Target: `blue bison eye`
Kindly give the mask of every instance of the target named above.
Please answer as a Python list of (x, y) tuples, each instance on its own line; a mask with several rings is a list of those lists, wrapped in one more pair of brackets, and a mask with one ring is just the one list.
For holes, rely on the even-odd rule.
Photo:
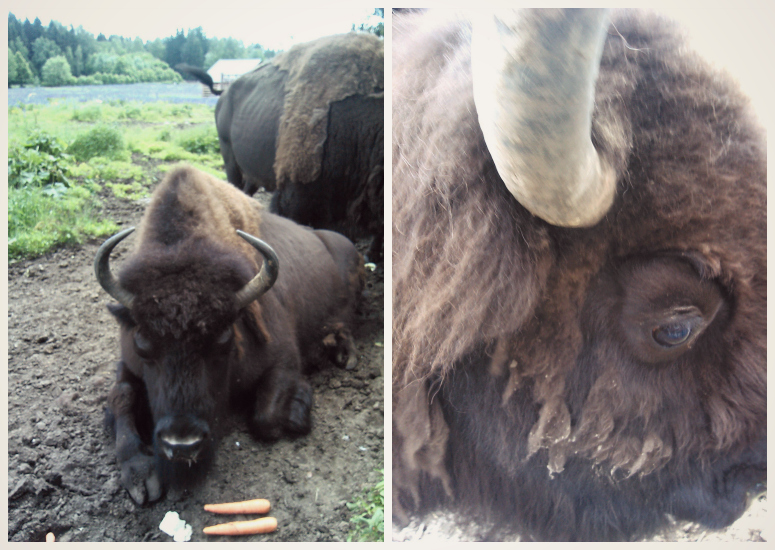
[(688, 320), (685, 321), (672, 323), (656, 327), (652, 332), (653, 339), (659, 344), (666, 347), (674, 347), (687, 341), (692, 332), (692, 323)]

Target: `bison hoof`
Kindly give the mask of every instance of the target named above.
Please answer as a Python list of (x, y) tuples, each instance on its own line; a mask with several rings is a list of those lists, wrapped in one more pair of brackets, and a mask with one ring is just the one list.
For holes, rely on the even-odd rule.
[(338, 332), (330, 334), (323, 340), (323, 344), (329, 349), (330, 356), (339, 367), (345, 366), (346, 370), (351, 370), (356, 367), (358, 362), (357, 355), (357, 351), (354, 344), (353, 339), (349, 331), (340, 329)]
[(152, 456), (138, 454), (125, 461), (121, 466), (121, 482), (135, 502), (139, 505), (158, 500), (161, 496), (162, 492), (162, 484)]
[(289, 411), (286, 426), (289, 431), (299, 434), (305, 434), (309, 432), (311, 428), (311, 419), (312, 391), (310, 386), (305, 384), (298, 387), (290, 401), (289, 406)]

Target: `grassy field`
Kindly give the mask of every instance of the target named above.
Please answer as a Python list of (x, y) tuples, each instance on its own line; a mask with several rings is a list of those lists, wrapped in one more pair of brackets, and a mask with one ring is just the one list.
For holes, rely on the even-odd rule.
[(18, 105), (8, 108), (9, 170), (8, 224), (10, 261), (38, 256), (60, 245), (82, 242), (85, 238), (109, 235), (117, 229), (116, 224), (103, 216), (100, 199), (112, 194), (121, 198), (138, 199), (147, 195), (150, 187), (172, 166), (179, 162), (185, 162), (221, 178), (225, 178), (211, 106), (163, 102), (145, 103), (134, 101), (93, 101), (74, 103), (54, 100), (45, 105)]

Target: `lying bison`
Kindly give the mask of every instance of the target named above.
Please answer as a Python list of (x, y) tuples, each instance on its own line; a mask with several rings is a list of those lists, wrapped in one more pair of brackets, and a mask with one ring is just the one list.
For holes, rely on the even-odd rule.
[(472, 23), (434, 19), (432, 15), (396, 16), (393, 45), (393, 484), (396, 521), (406, 521), (410, 512), (445, 505), (488, 518), (540, 540), (633, 540), (653, 535), (673, 517), (720, 529), (739, 517), (766, 479), (766, 153), (764, 136), (736, 85), (687, 50), (672, 23), (653, 15), (622, 12), (611, 17), (599, 10), (538, 10), (485, 17)]
[(201, 478), (213, 453), (215, 438), (230, 412), (245, 416), (251, 434), (266, 440), (309, 432), (312, 390), (302, 374), (304, 366), (332, 354), (352, 368), (357, 361), (349, 329), (363, 282), (362, 259), (350, 241), (335, 232), (309, 230), (279, 216), (263, 212), (259, 204), (230, 185), (191, 168), (183, 167), (172, 170), (155, 192), (139, 228), (134, 252), (116, 279), (111, 273), (108, 260), (112, 249), (133, 230), (128, 229), (107, 240), (96, 254), (95, 269), (99, 283), (120, 305), (108, 306), (120, 325), (121, 358), (108, 402), (116, 434), (116, 450), (123, 484), (137, 503), (159, 499), (166, 482)]
[[(350, 33), (326, 37), (295, 46), (233, 82), (216, 105), (216, 125), (229, 182), (251, 195), (261, 186), (274, 193), (270, 208), (274, 212), (310, 226), (340, 231), (352, 238), (375, 235), (374, 253), (380, 255), (383, 230), (384, 100), (384, 43), (372, 34)], [(177, 69), (191, 74), (210, 87), (214, 94), (219, 94), (207, 72), (181, 64)]]

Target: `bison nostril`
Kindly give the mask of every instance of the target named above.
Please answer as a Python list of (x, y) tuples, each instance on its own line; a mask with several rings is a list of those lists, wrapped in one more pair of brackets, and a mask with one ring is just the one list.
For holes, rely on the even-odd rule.
[(156, 431), (157, 445), (165, 457), (170, 460), (176, 460), (195, 461), (205, 442), (209, 437), (210, 433), (206, 423), (199, 420), (182, 417), (166, 418), (159, 422)]

